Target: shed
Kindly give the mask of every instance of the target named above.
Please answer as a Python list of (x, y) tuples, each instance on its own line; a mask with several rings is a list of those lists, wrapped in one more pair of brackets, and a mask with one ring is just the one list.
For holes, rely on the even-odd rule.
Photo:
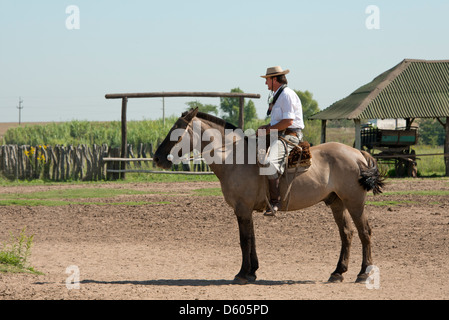
[(449, 176), (449, 118), (449, 60), (427, 60), (405, 59), (397, 65), (381, 74), (368, 83), (362, 86), (346, 97), (334, 103), (324, 110), (310, 117), (310, 119), (317, 119), (322, 121), (321, 143), (326, 141), (326, 120), (351, 119), (355, 121), (355, 148), (361, 149), (361, 143), (360, 132), (362, 119), (406, 119), (406, 126), (410, 127), (415, 118), (436, 118), (445, 128), (445, 142), (444, 149), (446, 169), (446, 176)]

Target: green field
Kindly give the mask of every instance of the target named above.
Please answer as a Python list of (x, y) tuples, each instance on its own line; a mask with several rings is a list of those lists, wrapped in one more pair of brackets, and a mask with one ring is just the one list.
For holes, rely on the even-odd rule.
[[(42, 145), (77, 145), (81, 144), (92, 145), (101, 145), (106, 144), (110, 147), (119, 147), (121, 143), (121, 126), (119, 121), (107, 122), (94, 122), (73, 120), (69, 122), (25, 125), (21, 127), (9, 128), (4, 135), (3, 139), (0, 143), (37, 146)], [(178, 117), (173, 116), (166, 119), (165, 126), (162, 120), (128, 121), (128, 143), (132, 145), (136, 155), (138, 145), (143, 144), (151, 145), (153, 152), (167, 134)], [(418, 176), (442, 176), (446, 173), (443, 156), (422, 156), (417, 159)], [(354, 128), (341, 127), (339, 128), (327, 128), (327, 141), (333, 141), (352, 146), (354, 142)], [(320, 143), (321, 124), (317, 121), (306, 121), (305, 140), (315, 145)], [(443, 153), (443, 147), (437, 147), (421, 145), (416, 145), (412, 147), (417, 155), (426, 154)], [(165, 181), (168, 177), (158, 177), (145, 174), (136, 174), (134, 179)], [(247, 124), (246, 128), (255, 129), (267, 120), (256, 120)], [(190, 177), (176, 177), (174, 180), (185, 179), (198, 179)], [(388, 166), (384, 169), (391, 174), (392, 166)]]

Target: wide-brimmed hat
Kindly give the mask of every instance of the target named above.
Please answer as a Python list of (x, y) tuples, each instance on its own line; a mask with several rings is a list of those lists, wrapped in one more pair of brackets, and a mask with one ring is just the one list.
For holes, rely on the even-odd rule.
[(279, 66), (277, 66), (273, 67), (267, 68), (266, 75), (260, 77), (264, 78), (268, 78), (276, 76), (288, 74), (290, 72), (288, 69), (284, 70)]

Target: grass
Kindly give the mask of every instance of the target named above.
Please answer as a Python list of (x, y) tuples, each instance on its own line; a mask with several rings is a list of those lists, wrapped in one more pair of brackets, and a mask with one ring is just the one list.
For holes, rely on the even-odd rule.
[(414, 201), (403, 200), (399, 201), (366, 201), (367, 206), (368, 205), (379, 206), (394, 206), (404, 204), (415, 204), (418, 202)]
[(169, 204), (169, 202), (127, 201), (115, 202), (75, 201), (77, 199), (88, 199), (111, 198), (122, 195), (137, 195), (152, 194), (155, 192), (121, 189), (87, 188), (76, 189), (52, 190), (41, 192), (5, 194), (0, 195), (0, 206), (54, 206), (77, 205), (122, 205), (135, 206), (153, 204)]
[(157, 183), (162, 182), (166, 183), (177, 182), (219, 182), (218, 178), (214, 175), (194, 175), (172, 174), (159, 174), (137, 173), (126, 173), (126, 180), (120, 182), (120, 183), (135, 182), (153, 182)]
[(194, 194), (197, 196), (223, 196), (223, 194), (221, 188), (199, 188), (201, 189), (196, 189), (194, 190)]
[(168, 204), (171, 202), (165, 201), (156, 202), (140, 201), (114, 202), (86, 202), (76, 201), (54, 200), (46, 200), (32, 199), (28, 200), (18, 199), (13, 199), (11, 200), (0, 200), (0, 206), (45, 206), (52, 207), (56, 206), (77, 205), (97, 205), (101, 206), (112, 205), (142, 206), (143, 205)]
[(136, 173), (126, 173), (126, 180), (108, 181), (67, 181), (61, 182), (49, 181), (40, 179), (12, 181), (4, 177), (0, 173), (0, 186), (32, 186), (49, 185), (47, 186), (56, 185), (69, 185), (71, 184), (76, 185), (83, 184), (81, 185), (110, 184), (144, 183), (158, 183), (162, 182), (165, 183), (188, 182), (219, 182), (218, 178), (214, 175), (202, 175), (160, 174)]
[[(418, 157), (416, 159), (416, 166), (418, 171), (417, 173), (418, 177), (441, 177), (445, 176), (445, 167), (444, 158), (442, 155), (434, 156), (423, 156), (419, 157), (419, 155), (434, 154), (444, 154), (444, 147), (439, 147), (423, 145), (416, 145), (411, 148), (415, 153)], [(381, 166), (390, 176), (395, 177), (396, 175), (395, 169), (393, 164), (387, 164), (384, 162), (380, 161)]]
[[(385, 192), (381, 194), (384, 196), (401, 196), (405, 195), (428, 196), (449, 196), (449, 190), (412, 190), (408, 191), (395, 191)], [(393, 206), (405, 204), (414, 204), (418, 203), (417, 201), (403, 200), (385, 200), (381, 201), (366, 201), (366, 205), (381, 206)], [(438, 205), (439, 203), (434, 201), (428, 204)]]
[[(424, 156), (422, 157), (418, 157), (417, 162), (418, 176), (445, 176), (445, 165), (443, 156)], [(417, 155), (424, 154), (440, 154), (444, 153), (444, 147), (437, 147), (421, 145), (417, 145), (412, 148)]]
[(119, 195), (126, 194), (130, 195), (141, 194), (147, 194), (148, 192), (144, 191), (140, 191), (121, 189), (111, 189), (89, 188), (84, 188), (82, 189), (75, 189), (53, 190), (46, 191), (40, 192), (8, 194), (4, 194), (0, 195), (0, 199), (12, 199), (20, 197), (22, 199), (51, 199), (62, 198), (67, 199), (90, 198), (98, 198), (113, 197)]
[(392, 195), (411, 195), (430, 196), (449, 196), (449, 190), (412, 190), (408, 191), (391, 191), (382, 193), (382, 194), (387, 196)]
[[(140, 195), (160, 193), (170, 195), (169, 191), (165, 192), (143, 191), (124, 189), (107, 188), (95, 187), (98, 185), (122, 185), (139, 183), (158, 182), (174, 183), (179, 182), (210, 182), (219, 181), (215, 175), (207, 176), (194, 176), (143, 174), (128, 174), (126, 180), (122, 181), (113, 181), (107, 182), (103, 181), (93, 182), (50, 182), (42, 180), (22, 181), (10, 181), (6, 179), (0, 179), (0, 186), (57, 186), (61, 185), (68, 186), (86, 186), (85, 188), (81, 187), (71, 188), (60, 190), (51, 190), (38, 192), (22, 193), (0, 194), (0, 206), (55, 206), (78, 205), (122, 205), (135, 206), (155, 204), (168, 204), (171, 202), (126, 201), (114, 202), (112, 199), (117, 196), (126, 195)], [(222, 195), (220, 188), (211, 188), (207, 189), (199, 189), (194, 191), (194, 195), (201, 196), (218, 196)], [(101, 198), (111, 198), (111, 201), (104, 202), (94, 201)], [(87, 199), (93, 199), (89, 201), (84, 201)]]
[[(7, 144), (32, 145), (71, 145), (85, 144), (90, 145), (94, 144), (101, 145), (105, 143), (112, 147), (119, 147), (121, 144), (121, 125), (120, 121), (105, 122), (94, 122), (73, 120), (73, 121), (58, 123), (48, 123), (40, 125), (26, 125), (15, 128), (10, 128), (4, 135), (4, 142)], [(150, 143), (154, 145), (158, 144), (161, 140), (168, 132), (177, 117), (173, 116), (166, 119), (165, 126), (162, 119), (156, 120), (128, 121), (128, 140), (130, 144), (137, 146), (141, 143)]]
[(33, 242), (34, 235), (28, 236), (26, 234), (26, 228), (27, 227), (23, 228), (18, 236), (14, 236), (10, 231), (10, 239), (8, 243), (2, 244), (3, 248), (0, 252), (0, 272), (7, 273), (5, 272), (16, 273), (23, 273), (42, 274), (41, 272), (37, 271), (31, 266), (30, 266), (28, 261), (31, 254), (31, 249)]

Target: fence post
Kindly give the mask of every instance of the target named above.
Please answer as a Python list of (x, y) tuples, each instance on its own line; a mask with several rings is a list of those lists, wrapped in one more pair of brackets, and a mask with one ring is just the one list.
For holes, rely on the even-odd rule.
[(244, 125), (244, 97), (240, 97), (239, 100), (239, 126), (243, 131)]
[(444, 152), (445, 156), (443, 156), (443, 157), (445, 164), (445, 174), (448, 178), (449, 176), (449, 156), (446, 155), (449, 154), (449, 117), (446, 117), (445, 128), (445, 135)]
[[(128, 98), (123, 96), (122, 101), (122, 113), (121, 117), (122, 133), (121, 156), (123, 158), (127, 158), (127, 104)], [(124, 170), (126, 169), (126, 162), (121, 162), (121, 169)], [(125, 179), (126, 176), (125, 173), (122, 173), (121, 176), (122, 179)]]

